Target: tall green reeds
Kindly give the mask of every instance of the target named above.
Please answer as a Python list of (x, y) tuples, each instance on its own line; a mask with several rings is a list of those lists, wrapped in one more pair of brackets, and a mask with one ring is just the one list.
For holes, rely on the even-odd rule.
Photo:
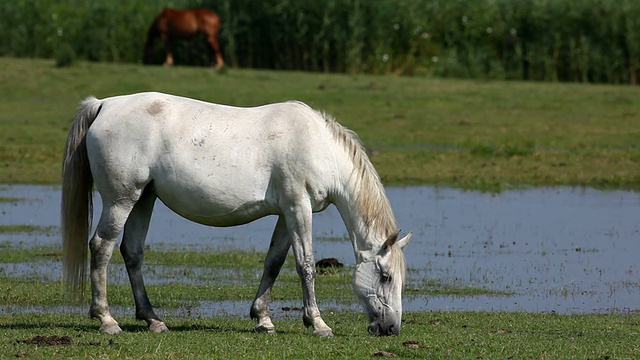
[[(231, 66), (335, 72), (412, 74), (448, 77), (613, 83), (637, 83), (640, 65), (640, 0), (605, 1), (599, 0), (244, 0), (181, 0), (136, 2), (120, 0), (98, 0), (89, 2), (77, 0), (16, 0), (0, 2), (0, 55), (53, 58), (60, 44), (70, 44), (79, 58), (97, 61), (140, 62), (147, 30), (154, 16), (164, 7), (207, 7), (221, 15), (223, 23), (221, 38), (224, 56)], [(176, 45), (176, 63), (203, 64), (208, 56), (206, 46), (196, 41)]]

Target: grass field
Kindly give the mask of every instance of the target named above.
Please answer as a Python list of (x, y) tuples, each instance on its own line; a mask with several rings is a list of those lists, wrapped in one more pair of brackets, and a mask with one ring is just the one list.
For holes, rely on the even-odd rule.
[[(203, 68), (167, 68), (82, 62), (70, 68), (55, 68), (51, 60), (0, 58), (0, 183), (59, 184), (62, 151), (70, 123), (80, 100), (87, 95), (102, 97), (141, 91), (160, 91), (221, 103), (248, 106), (297, 98), (330, 113), (360, 135), (386, 185), (429, 184), (494, 191), (515, 187), (569, 185), (640, 190), (640, 91), (637, 87), (510, 82), (484, 82), (398, 77), (356, 76), (230, 69), (222, 75)], [(76, 312), (47, 310), (66, 304), (60, 279), (46, 280), (27, 271), (26, 275), (0, 274), (0, 306), (7, 312), (0, 314), (0, 358), (50, 359), (55, 358), (193, 359), (214, 358), (263, 359), (283, 358), (338, 359), (361, 359), (396, 354), (402, 358), (495, 359), (631, 359), (640, 357), (638, 341), (640, 321), (637, 316), (462, 312), (405, 312), (402, 333), (397, 337), (376, 338), (367, 335), (364, 314), (326, 310), (323, 314), (336, 336), (329, 339), (315, 339), (296, 316), (277, 319), (277, 336), (250, 333), (254, 323), (247, 318), (227, 317), (170, 316), (165, 318), (172, 331), (166, 334), (153, 334), (133, 318), (132, 299), (128, 285), (110, 284), (110, 302), (127, 309), (128, 316), (118, 318), (126, 332), (115, 337), (98, 334), (98, 322)], [(264, 253), (227, 253), (237, 266), (233, 273), (216, 268), (200, 271), (150, 273), (152, 277), (175, 276), (182, 280), (174, 286), (171, 282), (148, 286), (153, 303), (163, 308), (204, 300), (251, 299), (257, 286), (256, 273), (260, 271)], [(213, 253), (186, 251), (148, 251), (146, 261), (149, 266), (180, 269), (183, 265), (220, 263)], [(0, 263), (29, 264), (59, 262), (59, 251), (54, 248), (30, 249), (0, 247)], [(350, 273), (346, 272), (318, 278), (318, 301), (355, 302), (349, 287)], [(300, 299), (299, 282), (289, 260), (273, 294), (280, 299)], [(29, 233), (56, 231), (17, 225), (2, 227), (0, 231)], [(439, 284), (410, 283), (421, 295), (435, 293)], [(114, 267), (122, 267), (115, 255)], [(484, 291), (475, 289), (449, 291)]]
[[(0, 358), (48, 359), (52, 358), (79, 359), (93, 358), (144, 359), (300, 359), (369, 359), (376, 354), (418, 359), (442, 358), (453, 359), (632, 359), (640, 355), (637, 339), (640, 331), (640, 322), (636, 316), (612, 315), (565, 315), (491, 312), (456, 312), (438, 311), (404, 312), (402, 333), (396, 337), (372, 337), (366, 333), (366, 318), (362, 312), (347, 312), (323, 307), (323, 316), (336, 335), (329, 339), (314, 338), (302, 324), (299, 311), (284, 312), (276, 310), (274, 320), (278, 335), (252, 334), (254, 323), (246, 316), (202, 316), (198, 310), (200, 301), (250, 300), (255, 292), (263, 254), (233, 251), (221, 253), (172, 249), (146, 252), (146, 279), (160, 284), (148, 286), (150, 297), (157, 309), (172, 330), (167, 334), (151, 334), (142, 322), (134, 320), (133, 300), (125, 278), (109, 286), (110, 303), (124, 315), (116, 316), (126, 333), (118, 335), (103, 335), (98, 332), (99, 323), (83, 314), (89, 306), (65, 308), (64, 285), (54, 276), (48, 280), (40, 274), (44, 265), (59, 261), (60, 251), (48, 246), (29, 248), (2, 244), (0, 263), (21, 264), (20, 271), (8, 271), (0, 276), (0, 305), (7, 312), (0, 315)], [(318, 276), (318, 300), (322, 305), (334, 299), (339, 303), (356, 303), (349, 286), (351, 268)], [(273, 299), (300, 299), (299, 281), (289, 258), (274, 288)], [(123, 272), (121, 257), (116, 253), (113, 268)], [(422, 287), (423, 293), (433, 294), (433, 289)], [(233, 269), (225, 269), (227, 263), (233, 263)]]
[(356, 131), (372, 154), (372, 160), (386, 185), (429, 184), (494, 191), (515, 187), (538, 186), (579, 185), (607, 189), (640, 189), (640, 91), (637, 87), (517, 82), (485, 82), (421, 78), (264, 71), (231, 69), (222, 75), (205, 68), (170, 68), (94, 63), (81, 63), (69, 68), (55, 68), (51, 60), (0, 58), (0, 161), (0, 183), (59, 183), (62, 151), (69, 127), (80, 100), (89, 94), (101, 97), (144, 91), (160, 91), (215, 102), (243, 106), (250, 106), (292, 99), (302, 100), (335, 116), (340, 122)]
[[(36, 317), (29, 315), (12, 316), (0, 315), (2, 358), (50, 359), (54, 358), (77, 359), (337, 359), (372, 359), (376, 353), (383, 355), (395, 354), (401, 358), (419, 359), (633, 359), (638, 357), (640, 350), (637, 343), (639, 326), (637, 319), (613, 316), (562, 316), (547, 314), (533, 314), (431, 312), (405, 314), (403, 332), (397, 337), (372, 337), (366, 334), (362, 325), (366, 321), (361, 314), (332, 313), (325, 316), (328, 323), (334, 327), (335, 336), (327, 339), (313, 338), (302, 326), (300, 321), (281, 321), (276, 324), (282, 332), (276, 335), (254, 334), (249, 331), (252, 325), (251, 320), (222, 318), (202, 319), (167, 319), (173, 326), (173, 330), (165, 334), (151, 334), (139, 323), (126, 318), (122, 323), (125, 334), (114, 336), (98, 335), (94, 322), (82, 316), (43, 315)], [(54, 336), (67, 338), (68, 345), (46, 346), (46, 341)], [(34, 339), (34, 328), (44, 338)]]

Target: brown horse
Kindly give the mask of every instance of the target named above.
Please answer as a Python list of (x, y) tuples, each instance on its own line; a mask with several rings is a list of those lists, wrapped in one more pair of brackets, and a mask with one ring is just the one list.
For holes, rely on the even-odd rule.
[(205, 35), (210, 46), (216, 57), (216, 67), (221, 68), (224, 64), (221, 53), (218, 38), (221, 23), (219, 15), (207, 9), (201, 8), (196, 9), (180, 10), (165, 8), (154, 20), (149, 30), (144, 52), (144, 63), (150, 64), (153, 54), (153, 48), (155, 40), (159, 37), (164, 41), (166, 54), (165, 66), (169, 66), (173, 65), (173, 55), (171, 49), (173, 39), (189, 39), (200, 33)]

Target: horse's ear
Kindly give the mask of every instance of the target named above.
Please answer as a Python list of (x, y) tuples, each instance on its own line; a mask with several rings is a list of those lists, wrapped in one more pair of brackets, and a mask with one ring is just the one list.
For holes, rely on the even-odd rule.
[(397, 241), (399, 236), (400, 230), (397, 230), (397, 231), (388, 236), (388, 237), (382, 247), (382, 249), (386, 250), (391, 248), (396, 242)]
[(403, 249), (408, 243), (412, 235), (412, 232), (409, 232), (409, 233), (395, 243), (401, 248), (399, 249)]

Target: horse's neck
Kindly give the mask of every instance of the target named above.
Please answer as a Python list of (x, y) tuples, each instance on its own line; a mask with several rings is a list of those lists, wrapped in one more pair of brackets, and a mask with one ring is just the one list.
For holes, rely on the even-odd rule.
[(332, 196), (333, 201), (341, 214), (346, 226), (353, 245), (357, 262), (363, 261), (362, 256), (377, 252), (389, 235), (396, 231), (395, 219), (379, 178), (356, 134), (325, 116), (327, 127), (343, 151), (336, 150), (336, 158), (342, 161), (335, 161), (338, 166), (337, 173), (343, 176), (338, 182)]
[(158, 17), (156, 17), (149, 28), (148, 32), (147, 33), (147, 37), (146, 44), (149, 45), (158, 38), (160, 37), (160, 32), (158, 28)]
[[(353, 246), (357, 264), (368, 259), (376, 254), (388, 235), (390, 235), (386, 233), (394, 230), (385, 228), (389, 224), (385, 221), (382, 221), (369, 211), (362, 209), (357, 199), (357, 194), (352, 191), (342, 191), (339, 196), (334, 197), (334, 203), (340, 214), (344, 222), (351, 241)], [(386, 199), (383, 199), (384, 203), (386, 203)]]

